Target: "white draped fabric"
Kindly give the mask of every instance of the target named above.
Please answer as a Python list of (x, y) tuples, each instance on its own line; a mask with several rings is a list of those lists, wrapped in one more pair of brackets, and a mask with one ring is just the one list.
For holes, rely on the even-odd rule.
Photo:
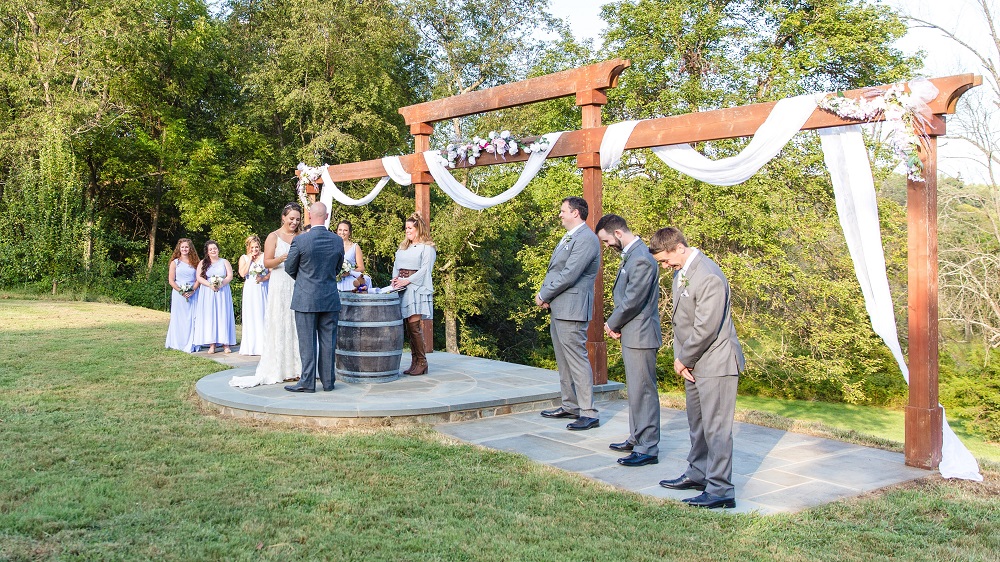
[(400, 158), (397, 156), (392, 156), (388, 157), (383, 157), (382, 160), (383, 165), (388, 175), (393, 181), (402, 186), (409, 186), (412, 182), (412, 178), (411, 174), (406, 172), (404, 168), (402, 167)]
[(481, 210), (506, 202), (519, 194), (537, 174), (541, 168), (548, 154), (555, 145), (562, 133), (557, 132), (547, 134), (542, 137), (549, 142), (541, 151), (532, 153), (529, 158), (517, 181), (513, 186), (497, 196), (491, 197), (484, 197), (477, 194), (468, 189), (454, 178), (448, 169), (448, 161), (436, 150), (425, 151), (423, 154), (431, 174), (438, 186), (458, 204), (470, 209)]
[[(885, 266), (871, 166), (859, 126), (850, 126), (822, 132), (821, 136), (826, 160), (833, 182), (838, 212), (874, 331), (883, 339), (896, 359), (905, 378), (909, 382), (908, 369), (899, 344)], [(810, 95), (783, 100), (777, 104), (748, 145), (739, 155), (714, 161), (705, 157), (686, 144), (652, 148), (653, 152), (671, 167), (704, 182), (719, 185), (734, 185), (745, 181), (776, 155), (799, 130), (816, 108), (818, 96)], [(947, 423), (943, 421), (943, 451), (939, 469), (943, 477), (981, 481), (978, 463)], [(636, 122), (627, 122), (609, 127), (601, 146), (602, 166), (614, 166), (618, 161)]]
[(744, 182), (778, 154), (793, 136), (798, 133), (817, 106), (816, 95), (807, 95), (780, 100), (775, 106), (765, 121), (754, 135), (750, 142), (739, 155), (714, 161), (708, 159), (688, 144), (656, 147), (651, 150), (669, 166), (681, 172), (706, 182), (718, 185), (734, 185)]
[[(838, 214), (855, 268), (855, 272), (863, 293), (873, 329), (884, 341), (897, 361), (904, 377), (909, 384), (909, 371), (899, 343), (889, 286), (885, 270), (876, 197), (869, 159), (860, 127), (854, 125), (819, 131), (825, 159), (833, 183)], [(943, 436), (942, 459), (939, 469), (943, 477), (982, 481), (977, 461), (959, 440), (943, 415)]]
[[(411, 182), (411, 177), (402, 167), (399, 157), (391, 156), (382, 158), (383, 165), (389, 175), (380, 179), (373, 190), (367, 195), (360, 199), (353, 199), (338, 189), (329, 174), (328, 166), (324, 163), (322, 175), (323, 185), (320, 197), (320, 202), (324, 203), (328, 210), (332, 209), (333, 198), (343, 205), (356, 206), (366, 205), (371, 202), (387, 184), (390, 179), (403, 186), (408, 186)], [(325, 225), (329, 229), (330, 217), (328, 215)]]

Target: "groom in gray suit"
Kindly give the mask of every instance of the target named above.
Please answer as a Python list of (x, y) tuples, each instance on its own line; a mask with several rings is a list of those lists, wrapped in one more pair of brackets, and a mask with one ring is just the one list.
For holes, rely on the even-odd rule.
[(660, 438), (660, 406), (657, 389), (656, 358), (658, 350), (663, 343), (658, 306), (660, 289), (658, 265), (641, 239), (633, 234), (622, 217), (611, 214), (602, 217), (596, 226), (597, 236), (608, 247), (617, 250), (621, 255), (621, 262), (613, 288), (614, 309), (604, 325), (605, 333), (613, 339), (620, 340), (628, 390), (630, 434), (624, 442), (610, 444), (612, 450), (631, 453), (617, 461), (620, 465), (632, 467), (658, 463), (658, 445)]
[[(336, 277), (344, 262), (344, 246), (341, 237), (329, 231), (324, 225), (328, 214), (324, 203), (316, 202), (309, 209), (311, 229), (293, 239), (284, 266), (287, 273), (296, 281), (290, 308), (295, 311), (295, 318), (302, 369), (300, 381), (295, 385), (284, 386), (285, 391), (315, 393), (317, 368), (324, 391), (333, 391), (335, 382), (334, 359), (339, 312), (341, 307)], [(317, 346), (319, 353), (317, 362)]]
[(675, 269), (672, 285), (674, 370), (685, 379), (686, 408), (689, 425), (691, 448), (688, 455), (688, 469), (679, 477), (659, 482), (665, 488), (703, 490), (702, 494), (682, 501), (692, 506), (710, 508), (735, 507), (735, 494), (732, 480), (733, 424), (739, 375), (745, 367), (744, 355), (732, 321), (730, 288), (726, 277), (716, 263), (695, 248), (689, 248), (682, 233), (673, 227), (657, 230), (651, 238), (650, 247), (653, 256), (663, 267)]
[(593, 374), (586, 347), (588, 325), (592, 317), (595, 282), (600, 263), (600, 241), (585, 223), (588, 213), (588, 204), (584, 198), (573, 196), (563, 199), (559, 215), (563, 226), (567, 231), (553, 253), (543, 283), (535, 299), (536, 305), (551, 311), (550, 330), (560, 378), (562, 405), (558, 408), (542, 411), (541, 416), (549, 418), (572, 418), (576, 420), (566, 426), (571, 430), (586, 430), (600, 426), (593, 398)]

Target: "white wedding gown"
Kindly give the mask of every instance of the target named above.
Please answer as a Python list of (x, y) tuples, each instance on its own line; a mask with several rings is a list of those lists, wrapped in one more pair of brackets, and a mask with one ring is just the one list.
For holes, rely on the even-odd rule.
[[(263, 348), (256, 372), (254, 376), (233, 377), (229, 383), (231, 387), (246, 388), (262, 385), (273, 384), (300, 377), (302, 370), (294, 314), (290, 307), (295, 281), (286, 273), (283, 263), (272, 269), (268, 289), (268, 298), (265, 319)], [(275, 258), (287, 254), (290, 246), (279, 237), (276, 244)]]

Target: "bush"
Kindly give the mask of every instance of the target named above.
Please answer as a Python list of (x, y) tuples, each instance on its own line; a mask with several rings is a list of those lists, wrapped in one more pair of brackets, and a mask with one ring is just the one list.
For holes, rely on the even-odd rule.
[(1000, 366), (995, 362), (988, 362), (981, 351), (957, 344), (948, 345), (948, 352), (941, 353), (939, 394), (941, 403), (948, 409), (948, 413), (962, 421), (967, 430), (992, 442), (1000, 442)]

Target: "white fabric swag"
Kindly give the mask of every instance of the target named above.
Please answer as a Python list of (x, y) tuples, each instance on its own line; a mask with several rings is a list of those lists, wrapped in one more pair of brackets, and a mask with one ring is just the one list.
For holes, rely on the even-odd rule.
[[(320, 202), (324, 203), (328, 210), (332, 209), (333, 198), (343, 205), (356, 206), (365, 205), (371, 202), (387, 184), (390, 179), (400, 185), (407, 186), (411, 184), (411, 175), (406, 173), (398, 156), (382, 157), (383, 166), (389, 175), (381, 178), (371, 192), (361, 199), (353, 199), (337, 188), (330, 175), (328, 166), (324, 163), (322, 175), (323, 185), (320, 197)], [(328, 229), (331, 217), (328, 216), (325, 224)]]
[[(885, 266), (871, 166), (859, 126), (848, 126), (820, 132), (826, 162), (831, 174), (838, 212), (874, 331), (879, 335), (890, 349), (908, 383), (910, 374), (899, 344)], [(735, 185), (748, 179), (779, 152), (802, 126), (817, 107), (817, 102), (822, 96), (809, 95), (782, 100), (775, 107), (744, 150), (739, 155), (714, 161), (705, 157), (686, 144), (652, 148), (653, 152), (669, 166), (698, 180), (718, 185)], [(976, 460), (943, 418), (943, 438), (942, 459), (939, 469), (943, 477), (982, 481)], [(632, 121), (609, 126), (602, 142), (601, 155), (602, 168), (614, 166), (619, 161), (628, 139), (638, 122)]]
[[(840, 220), (863, 294), (874, 332), (882, 338), (894, 356), (905, 379), (909, 383), (908, 367), (900, 347), (888, 281), (886, 276), (875, 190), (869, 160), (860, 127), (853, 125), (819, 131), (826, 163), (831, 175)], [(942, 412), (942, 429), (943, 433), (942, 458), (939, 469), (943, 477), (982, 481), (977, 461), (956, 435)]]
[(483, 197), (471, 191), (453, 177), (448, 168), (448, 160), (440, 155), (440, 151), (430, 150), (423, 153), (430, 172), (438, 186), (457, 203), (464, 207), (476, 210), (482, 210), (508, 201), (519, 194), (537, 174), (546, 160), (548, 154), (561, 136), (563, 132), (547, 133), (543, 138), (549, 142), (541, 151), (531, 153), (516, 183), (500, 194), (493, 197)]

